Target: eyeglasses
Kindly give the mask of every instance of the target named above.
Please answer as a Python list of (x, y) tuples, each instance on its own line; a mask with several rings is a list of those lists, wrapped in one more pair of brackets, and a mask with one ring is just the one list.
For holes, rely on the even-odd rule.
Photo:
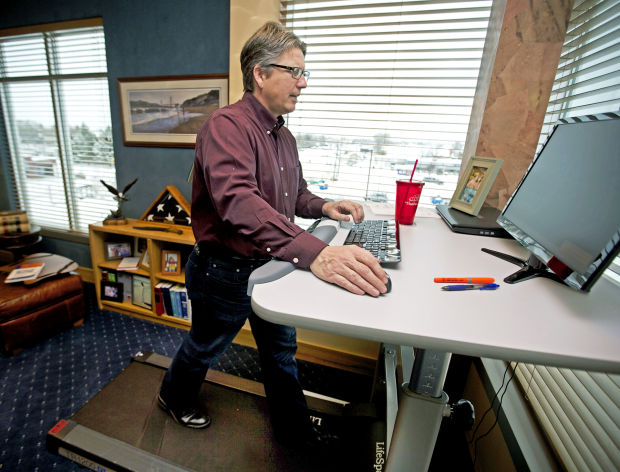
[(276, 67), (290, 71), (291, 74), (294, 79), (298, 80), (301, 78), (302, 74), (306, 80), (308, 80), (310, 75), (310, 72), (299, 67), (294, 67), (276, 64), (268, 64), (269, 66)]

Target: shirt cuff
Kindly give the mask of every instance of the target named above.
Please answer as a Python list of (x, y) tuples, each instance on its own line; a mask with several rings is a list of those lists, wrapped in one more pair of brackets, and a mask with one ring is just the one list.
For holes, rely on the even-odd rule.
[(328, 244), (317, 238), (309, 233), (304, 231), (297, 236), (292, 242), (288, 244), (284, 253), (282, 259), (292, 263), (297, 267), (304, 268), (308, 268), (317, 256)]
[(318, 215), (314, 217), (316, 218), (320, 218), (323, 216), (322, 209), (323, 206), (326, 202), (326, 200), (321, 198), (317, 198), (310, 202), (310, 210), (313, 215)]

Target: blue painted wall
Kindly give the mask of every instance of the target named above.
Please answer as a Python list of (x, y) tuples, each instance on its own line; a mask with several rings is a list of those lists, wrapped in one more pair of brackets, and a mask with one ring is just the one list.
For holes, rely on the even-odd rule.
[[(117, 78), (222, 73), (228, 73), (229, 49), (229, 2), (224, 0), (29, 0), (1, 2), (0, 29), (95, 17), (102, 17), (105, 32), (115, 159), (118, 186), (122, 187), (135, 178), (140, 178), (130, 193), (130, 201), (123, 205), (123, 212), (128, 217), (139, 218), (167, 185), (175, 185), (187, 199), (191, 201), (191, 189), (187, 179), (193, 159), (193, 149), (123, 146), (117, 84)], [(83, 267), (91, 267), (87, 245), (46, 238), (47, 249), (73, 258)], [(8, 191), (8, 158), (6, 145), (0, 145), (0, 155), (2, 162), (0, 169), (0, 209), (14, 208), (15, 203)], [(6, 141), (4, 125), (0, 124), (0, 141)]]

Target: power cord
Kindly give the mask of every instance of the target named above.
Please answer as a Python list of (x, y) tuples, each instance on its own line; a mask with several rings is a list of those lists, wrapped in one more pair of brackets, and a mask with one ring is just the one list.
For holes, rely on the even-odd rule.
[(510, 364), (507, 364), (506, 368), (503, 375), (502, 382), (499, 388), (495, 393), (488, 408), (484, 413), (478, 423), (476, 427), (472, 433), (472, 437), (469, 443), (470, 445), (474, 442), (476, 433), (482, 424), (487, 414), (492, 410), (494, 402), (497, 398), (499, 393), (504, 386), (506, 376), (510, 367)]
[[(511, 376), (505, 386), (504, 385), (507, 373), (510, 368), (510, 364), (508, 362), (503, 376), (502, 383), (492, 399), (490, 407), (486, 410), (472, 434), (472, 438), (469, 442), (470, 446), (473, 441), (473, 447), (474, 451), (473, 456), (473, 462), (472, 466), (475, 467), (477, 456), (477, 450), (478, 442), (485, 437), (490, 434), (497, 424), (498, 423), (504, 396), (506, 393), (509, 385), (516, 373), (519, 362), (516, 362), (512, 370)], [(486, 415), (493, 409), (493, 405), (499, 393), (502, 389), (504, 390), (500, 398), (497, 410), (498, 411), (494, 423), (488, 428), (486, 432), (480, 435), (476, 438), (475, 436), (478, 429), (482, 423)]]

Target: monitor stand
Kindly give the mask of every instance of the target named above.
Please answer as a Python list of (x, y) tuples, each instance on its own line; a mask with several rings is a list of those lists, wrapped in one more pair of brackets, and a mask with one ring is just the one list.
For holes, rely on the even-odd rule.
[(486, 248), (481, 248), (482, 251), (489, 254), (517, 265), (521, 267), (518, 271), (504, 278), (504, 282), (511, 284), (518, 283), (536, 277), (544, 277), (560, 283), (566, 285), (564, 281), (557, 275), (548, 269), (548, 267), (538, 259), (535, 255), (531, 254), (527, 260), (523, 260), (513, 256)]

